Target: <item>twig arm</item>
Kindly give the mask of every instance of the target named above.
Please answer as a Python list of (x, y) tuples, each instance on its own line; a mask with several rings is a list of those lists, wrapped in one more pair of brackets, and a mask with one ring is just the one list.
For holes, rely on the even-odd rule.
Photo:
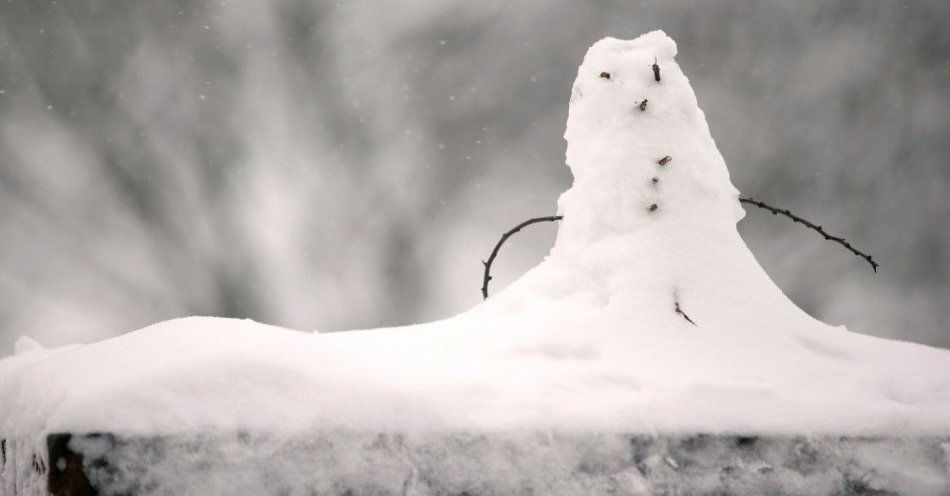
[(533, 218), (523, 222), (506, 232), (502, 236), (493, 249), (487, 261), (483, 261), (484, 269), (483, 284), (481, 288), (483, 299), (487, 299), (488, 295), (488, 286), (489, 282), (492, 278), (490, 274), (491, 266), (495, 259), (501, 247), (509, 237), (518, 232), (523, 228), (534, 223), (545, 222), (551, 222), (563, 219), (563, 216), (552, 216)]
[(801, 223), (807, 227), (814, 230), (823, 236), (827, 240), (833, 241), (843, 246), (854, 254), (864, 259), (871, 265), (874, 272), (876, 273), (879, 264), (875, 262), (871, 256), (860, 251), (855, 248), (842, 237), (834, 236), (824, 231), (822, 226), (818, 225), (791, 213), (788, 209), (781, 209), (756, 200), (750, 197), (746, 198), (740, 197), (739, 201), (743, 203), (747, 203), (769, 211), (774, 215), (781, 214), (791, 219), (797, 223)]

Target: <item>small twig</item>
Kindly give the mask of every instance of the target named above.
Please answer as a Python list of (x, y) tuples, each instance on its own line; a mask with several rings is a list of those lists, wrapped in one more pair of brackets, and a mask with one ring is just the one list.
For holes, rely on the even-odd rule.
[(748, 203), (767, 210), (774, 215), (781, 214), (791, 219), (797, 223), (801, 223), (807, 227), (816, 231), (820, 234), (827, 240), (833, 241), (843, 246), (854, 254), (864, 259), (871, 265), (874, 272), (876, 273), (879, 264), (874, 261), (871, 256), (856, 249), (842, 237), (834, 236), (823, 230), (822, 226), (815, 224), (793, 214), (789, 210), (777, 208), (751, 198), (744, 198), (740, 197), (739, 201), (743, 203)]
[(501, 247), (509, 237), (518, 232), (523, 228), (529, 225), (540, 222), (551, 222), (563, 219), (562, 215), (533, 218), (519, 224), (510, 230), (504, 233), (492, 251), (487, 261), (482, 261), (484, 268), (483, 284), (481, 288), (483, 299), (487, 299), (488, 295), (488, 287), (489, 281), (493, 279), (490, 275), (490, 268), (498, 253)]
[(663, 166), (664, 166), (672, 160), (672, 157), (668, 155), (669, 156), (665, 156), (658, 161), (658, 165)]
[(657, 62), (657, 60), (655, 57), (655, 61), (652, 67), (654, 73), (655, 79), (655, 81), (659, 82), (661, 81), (660, 74), (660, 68)]
[[(683, 316), (683, 318), (696, 327), (697, 324), (681, 309), (679, 302), (675, 299), (674, 302), (674, 308), (675, 312)], [(674, 294), (674, 299), (676, 297)]]

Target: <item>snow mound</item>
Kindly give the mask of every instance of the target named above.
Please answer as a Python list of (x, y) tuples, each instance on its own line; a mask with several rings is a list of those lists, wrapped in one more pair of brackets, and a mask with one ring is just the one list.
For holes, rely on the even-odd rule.
[[(749, 433), (867, 435), (945, 434), (950, 431), (950, 351), (869, 337), (816, 322), (787, 299), (759, 266), (735, 230), (744, 212), (688, 81), (674, 60), (676, 44), (657, 30), (630, 42), (606, 38), (589, 49), (573, 87), (566, 137), (574, 185), (558, 201), (563, 220), (551, 256), (525, 276), (478, 307), (451, 319), (417, 326), (340, 333), (308, 334), (242, 320), (196, 317), (165, 322), (96, 344), (44, 350), (23, 341), (22, 354), (0, 361), (0, 437), (37, 442), (50, 432), (103, 432), (144, 435), (213, 431), (311, 432), (315, 430), (408, 431), (546, 429), (635, 433)], [(654, 80), (653, 60), (660, 68), (661, 81)]]

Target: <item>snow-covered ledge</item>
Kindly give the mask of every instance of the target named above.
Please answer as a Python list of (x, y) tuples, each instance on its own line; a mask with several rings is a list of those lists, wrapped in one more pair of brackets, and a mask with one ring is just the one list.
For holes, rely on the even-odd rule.
[(566, 137), (574, 184), (558, 202), (563, 219), (551, 256), (512, 285), (470, 311), (445, 321), (400, 328), (311, 335), (242, 320), (190, 318), (166, 322), (99, 343), (44, 350), (23, 341), (16, 356), (0, 361), (0, 494), (11, 494), (106, 494), (415, 494), (419, 495), (606, 494), (947, 494), (950, 473), (950, 351), (870, 337), (815, 321), (789, 301), (761, 269), (735, 229), (744, 212), (688, 81), (675, 62), (676, 44), (659, 30), (630, 41), (603, 39), (588, 51), (573, 88)]

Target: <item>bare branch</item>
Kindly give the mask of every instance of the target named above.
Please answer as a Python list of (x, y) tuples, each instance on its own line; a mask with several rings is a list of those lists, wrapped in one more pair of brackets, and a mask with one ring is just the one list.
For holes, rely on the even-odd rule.
[(675, 305), (675, 309), (674, 307), (675, 312), (683, 316), (684, 319), (695, 326), (698, 325), (682, 310), (678, 301), (675, 301), (674, 303)]
[(563, 219), (562, 215), (533, 218), (519, 224), (510, 230), (504, 233), (492, 251), (487, 261), (482, 261), (484, 268), (483, 284), (481, 290), (484, 299), (488, 298), (488, 286), (489, 282), (492, 278), (490, 274), (491, 266), (495, 259), (501, 247), (509, 237), (518, 232), (523, 228), (534, 223), (545, 222), (551, 222)]
[(807, 227), (816, 231), (820, 234), (827, 240), (833, 241), (843, 246), (854, 254), (864, 259), (871, 265), (874, 272), (876, 273), (879, 264), (874, 261), (871, 256), (856, 249), (842, 237), (834, 236), (823, 230), (822, 226), (815, 224), (793, 214), (789, 210), (777, 208), (751, 198), (744, 198), (740, 197), (739, 201), (743, 203), (748, 203), (769, 211), (774, 215), (781, 214), (791, 219), (797, 223), (801, 223)]
[(675, 313), (679, 314), (687, 321), (692, 325), (697, 326), (697, 325), (682, 309), (680, 305), (679, 298), (679, 291), (675, 288), (673, 292), (674, 309)]

